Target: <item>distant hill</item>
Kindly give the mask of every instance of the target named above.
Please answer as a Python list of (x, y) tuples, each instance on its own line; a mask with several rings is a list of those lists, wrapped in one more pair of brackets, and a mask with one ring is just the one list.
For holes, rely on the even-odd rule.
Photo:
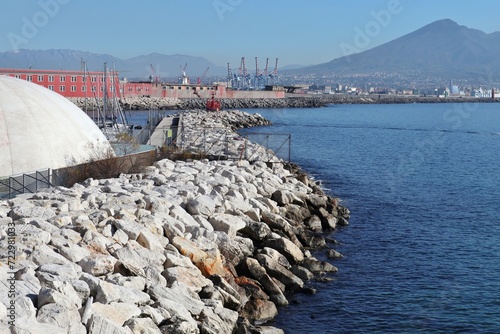
[[(338, 58), (326, 63), (311, 66), (291, 65), (279, 69), (279, 75), (302, 76), (317, 76), (333, 82), (342, 81), (346, 78), (353, 78), (352, 82), (358, 84), (386, 82), (397, 82), (407, 87), (413, 83), (419, 87), (432, 80), (441, 84), (450, 79), (473, 83), (495, 84), (500, 85), (500, 31), (488, 34), (478, 30), (459, 25), (452, 20), (444, 19), (432, 23), (392, 41), (362, 52)], [(128, 59), (121, 59), (111, 55), (72, 50), (34, 50), (22, 49), (16, 52), (0, 52), (0, 67), (79, 70), (81, 60), (86, 61), (88, 70), (102, 70), (105, 61), (110, 66), (114, 65), (122, 77), (147, 80), (150, 75), (159, 76), (162, 80), (178, 78), (181, 74), (181, 68), (187, 64), (186, 73), (194, 83), (209, 68), (205, 77), (221, 76), (226, 77), (227, 67), (217, 66), (204, 58), (186, 55), (167, 55), (156, 53), (143, 55)], [(338, 80), (334, 78), (343, 77)]]
[(487, 34), (479, 30), (468, 28), (448, 19), (434, 22), (408, 34), (380, 46), (358, 53), (338, 58), (326, 63), (306, 67), (288, 72), (298, 74), (349, 74), (382, 72), (391, 73), (418, 73), (424, 75), (450, 77), (477, 78), (481, 77), (486, 80), (492, 76), (499, 78), (500, 70), (500, 32)]
[(119, 73), (121, 77), (144, 79), (148, 79), (150, 75), (158, 76), (162, 78), (175, 78), (181, 76), (181, 68), (187, 63), (186, 71), (187, 75), (191, 78), (191, 82), (196, 82), (197, 78), (202, 76), (208, 67), (207, 76), (225, 75), (228, 72), (226, 67), (217, 66), (204, 58), (185, 55), (165, 55), (157, 53), (139, 56), (124, 60), (110, 55), (65, 49), (35, 50), (21, 49), (16, 52), (11, 51), (0, 53), (0, 67), (7, 68), (19, 68), (50, 69), (80, 70), (82, 60), (86, 62), (89, 71), (102, 70), (106, 61), (109, 67), (114, 66)]

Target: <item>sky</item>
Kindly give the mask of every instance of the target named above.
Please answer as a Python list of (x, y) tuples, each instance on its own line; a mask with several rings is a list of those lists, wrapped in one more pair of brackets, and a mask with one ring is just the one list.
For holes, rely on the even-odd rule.
[(307, 1), (281, 0), (35, 0), (1, 0), (0, 5), (0, 52), (22, 49), (71, 49), (112, 55), (122, 59), (153, 53), (190, 55), (203, 57), (220, 66), (238, 67), (242, 57), (254, 60), (257, 56), (262, 65), (268, 57), (273, 67), (275, 58), (279, 58), (280, 67), (293, 64), (308, 65), (324, 63), (345, 55), (366, 50), (390, 41), (440, 19), (450, 19), (462, 25), (489, 33), (500, 30), (500, 1), (496, 0), (349, 0), (313, 0)]

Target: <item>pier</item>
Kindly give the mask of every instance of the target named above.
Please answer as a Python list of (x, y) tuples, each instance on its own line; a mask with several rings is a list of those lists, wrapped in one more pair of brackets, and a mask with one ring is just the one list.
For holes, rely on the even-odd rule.
[(177, 131), (181, 116), (182, 115), (178, 114), (171, 117), (167, 117), (169, 116), (164, 117), (156, 127), (153, 132), (148, 142), (148, 144), (153, 146), (160, 147), (164, 145), (170, 145), (177, 136)]

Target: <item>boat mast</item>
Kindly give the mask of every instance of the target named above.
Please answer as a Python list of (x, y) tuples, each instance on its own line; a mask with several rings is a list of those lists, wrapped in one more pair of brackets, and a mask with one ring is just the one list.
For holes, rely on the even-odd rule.
[(103, 109), (104, 119), (108, 116), (107, 113), (107, 102), (108, 104), (107, 97), (107, 64), (105, 61), (104, 65), (103, 78)]
[(129, 125), (128, 124), (125, 113), (123, 111), (120, 106), (119, 101), (118, 93), (119, 89), (119, 84), (117, 88), (116, 83), (117, 79), (118, 81), (117, 73), (115, 68), (115, 64), (113, 61), (113, 65), (111, 79), (111, 90), (113, 94), (113, 113), (116, 114), (116, 119), (120, 118), (121, 123), (125, 126)]

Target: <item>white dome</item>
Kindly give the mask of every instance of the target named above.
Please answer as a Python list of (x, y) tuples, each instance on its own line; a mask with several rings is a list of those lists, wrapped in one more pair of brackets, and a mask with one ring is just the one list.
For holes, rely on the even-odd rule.
[(98, 158), (103, 158), (110, 149), (109, 143), (104, 135), (92, 120), (79, 108), (63, 96), (36, 84), (0, 74), (0, 177), (14, 175), (49, 168), (55, 169), (79, 164)]

